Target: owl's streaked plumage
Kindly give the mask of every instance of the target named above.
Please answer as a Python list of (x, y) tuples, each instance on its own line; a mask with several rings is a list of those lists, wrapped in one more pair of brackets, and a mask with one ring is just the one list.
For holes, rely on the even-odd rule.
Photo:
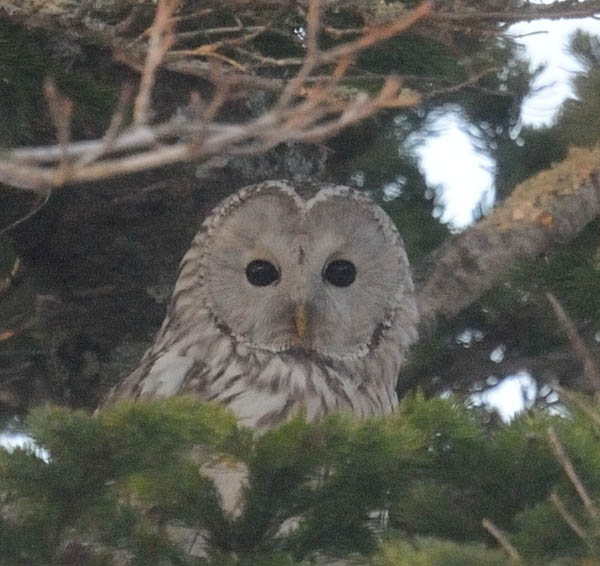
[(343, 186), (314, 185), (311, 197), (303, 198), (288, 182), (270, 181), (244, 188), (223, 201), (206, 219), (183, 260), (166, 318), (151, 348), (146, 352), (138, 368), (110, 393), (109, 400), (190, 394), (225, 405), (236, 414), (242, 424), (259, 429), (275, 425), (302, 410), (310, 420), (332, 411), (347, 411), (361, 417), (390, 413), (397, 404), (396, 381), (408, 347), (416, 340), (417, 311), (410, 272), (402, 240), (388, 216), (365, 195)]

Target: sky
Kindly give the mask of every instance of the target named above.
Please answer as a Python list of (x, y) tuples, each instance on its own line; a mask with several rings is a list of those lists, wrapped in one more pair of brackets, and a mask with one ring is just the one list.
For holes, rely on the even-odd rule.
[[(465, 125), (457, 111), (450, 111), (433, 116), (430, 124), (439, 135), (429, 137), (416, 151), (429, 185), (440, 187), (439, 202), (443, 209), (442, 219), (457, 229), (464, 228), (473, 222), (473, 211), (481, 204), (484, 210), (489, 210), (494, 199), (493, 178), (494, 160), (480, 152), (475, 152), (470, 138), (465, 131)], [(563, 100), (572, 94), (569, 78), (578, 68), (576, 61), (567, 53), (566, 48), (570, 34), (577, 29), (582, 28), (592, 33), (600, 34), (600, 21), (588, 18), (584, 20), (546, 20), (518, 23), (509, 28), (508, 35), (515, 38), (524, 48), (532, 69), (545, 64), (545, 70), (536, 79), (533, 90), (534, 94), (526, 98), (522, 107), (522, 124), (537, 127), (551, 125)]]
[[(480, 152), (475, 152), (470, 138), (464, 130), (465, 126), (458, 113), (451, 110), (433, 116), (433, 125), (437, 134), (428, 138), (417, 150), (421, 165), (429, 185), (441, 187), (439, 204), (443, 207), (442, 219), (456, 229), (463, 229), (474, 221), (473, 210), (482, 205), (484, 211), (490, 209), (494, 200), (493, 177), (493, 160)], [(575, 29), (582, 28), (592, 33), (600, 34), (600, 21), (589, 18), (584, 20), (572, 20), (523, 22), (510, 27), (508, 33), (523, 45), (534, 69), (542, 64), (547, 67), (537, 78), (533, 89), (537, 92), (525, 100), (522, 109), (522, 121), (524, 125), (541, 126), (551, 124), (562, 101), (572, 93), (568, 78), (578, 68), (576, 63), (567, 53), (565, 48), (569, 36)], [(472, 396), (474, 403), (494, 406), (506, 421), (535, 400), (535, 383), (525, 371), (501, 381), (498, 385)], [(0, 434), (0, 445), (10, 448), (32, 441), (17, 430), (8, 430)]]
[(534, 22), (514, 24), (508, 32), (515, 37), (522, 36), (517, 40), (520, 44), (524, 45), (532, 68), (542, 65), (546, 65), (545, 71), (539, 76), (534, 84), (534, 88), (543, 88), (538, 93), (526, 99), (522, 107), (523, 124), (537, 126), (550, 125), (555, 117), (558, 109), (565, 98), (571, 96), (573, 92), (569, 83), (569, 77), (580, 68), (578, 64), (565, 50), (569, 37), (576, 29), (582, 29), (594, 34), (600, 34), (600, 20), (589, 18), (584, 20), (561, 20), (557, 21), (543, 20)]

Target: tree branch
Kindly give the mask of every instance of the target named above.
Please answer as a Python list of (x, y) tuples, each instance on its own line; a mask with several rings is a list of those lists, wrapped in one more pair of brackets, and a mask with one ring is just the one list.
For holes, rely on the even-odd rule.
[(573, 351), (583, 367), (584, 372), (589, 384), (596, 393), (600, 392), (600, 376), (595, 363), (592, 358), (590, 353), (578, 331), (575, 325), (560, 303), (552, 293), (547, 292), (546, 296), (551, 304), (560, 325), (567, 337)]
[[(150, 39), (138, 92), (135, 99), (133, 125), (119, 136), (110, 131), (102, 139), (91, 142), (67, 143), (64, 124), (68, 124), (67, 103), (58, 104), (56, 93), (49, 99), (59, 138), (59, 146), (8, 151), (0, 159), (0, 182), (34, 192), (45, 192), (48, 188), (74, 183), (99, 180), (193, 159), (209, 159), (217, 155), (244, 155), (261, 153), (283, 142), (317, 142), (337, 134), (341, 129), (365, 119), (382, 108), (413, 106), (420, 101), (419, 95), (402, 93), (400, 82), (394, 77), (388, 77), (379, 92), (372, 96), (362, 92), (348, 100), (337, 96), (336, 86), (355, 56), (363, 49), (406, 30), (429, 13), (431, 7), (428, 1), (390, 23), (371, 28), (359, 39), (321, 52), (317, 40), (320, 23), (320, 4), (318, 0), (310, 0), (307, 21), (307, 47), (304, 62), (296, 75), (288, 81), (276, 103), (258, 118), (239, 124), (226, 124), (212, 121), (227, 101), (234, 98), (240, 86), (235, 75), (226, 75), (215, 64), (208, 67), (216, 91), (202, 116), (194, 120), (174, 119), (155, 125), (149, 125), (150, 99), (155, 73), (174, 40), (172, 14), (177, 4), (177, 0), (160, 0), (150, 32)], [(329, 81), (314, 86), (308, 82), (315, 67), (326, 63), (336, 65)], [(113, 123), (121, 124), (118, 116), (123, 108), (118, 108)], [(136, 151), (135, 155), (114, 155), (125, 151)]]
[(474, 302), (496, 283), (507, 278), (510, 266), (519, 258), (537, 256), (553, 244), (569, 242), (600, 213), (600, 148), (590, 149), (573, 149), (564, 161), (521, 183), (505, 201), (487, 217), (466, 231), (449, 239), (426, 259), (424, 263), (415, 269), (415, 280), (424, 330), (429, 330), (438, 318), (449, 319)]
[(587, 538), (585, 530), (577, 521), (573, 515), (571, 515), (557, 493), (553, 491), (549, 498), (551, 502), (557, 510), (565, 522), (577, 536), (583, 540)]
[(516, 548), (512, 545), (508, 539), (507, 535), (500, 530), (495, 524), (488, 519), (484, 518), (482, 521), (482, 526), (495, 538), (498, 543), (505, 551), (511, 559), (516, 561), (520, 561), (521, 557)]
[(578, 475), (572, 462), (566, 453), (553, 427), (549, 427), (547, 431), (547, 438), (553, 453), (563, 469), (565, 473), (573, 485), (585, 508), (589, 516), (593, 519), (598, 518), (598, 510), (595, 503), (588, 493), (586, 489)]
[(542, 19), (575, 19), (588, 17), (596, 15), (600, 12), (600, 2), (594, 0), (585, 2), (578, 8), (564, 10), (557, 2), (546, 5), (538, 4), (531, 4), (527, 7), (520, 8), (517, 10), (510, 10), (494, 12), (486, 12), (479, 10), (474, 10), (470, 12), (455, 12), (457, 13), (439, 11), (432, 15), (433, 20), (456, 23), (497, 22), (507, 22), (530, 21)]

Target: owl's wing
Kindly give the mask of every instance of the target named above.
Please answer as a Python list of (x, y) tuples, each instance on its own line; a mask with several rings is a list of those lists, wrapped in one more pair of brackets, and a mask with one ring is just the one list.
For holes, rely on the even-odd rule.
[(136, 397), (142, 399), (146, 398), (167, 397), (175, 395), (180, 392), (186, 376), (194, 364), (194, 358), (187, 356), (182, 356), (173, 350), (168, 350), (156, 358), (154, 362), (145, 373), (141, 380), (139, 390)]
[(202, 375), (205, 364), (191, 356), (181, 355), (174, 350), (167, 350), (157, 353), (149, 350), (146, 354), (137, 368), (110, 391), (103, 405), (110, 404), (122, 399), (152, 399), (158, 397), (170, 397), (181, 393), (184, 387), (186, 378), (192, 370), (196, 375)]

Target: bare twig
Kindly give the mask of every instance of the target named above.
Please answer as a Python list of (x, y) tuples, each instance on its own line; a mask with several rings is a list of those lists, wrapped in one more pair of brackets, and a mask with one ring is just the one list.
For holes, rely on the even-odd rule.
[[(251, 28), (253, 30), (240, 37), (233, 37), (224, 39), (208, 44), (204, 44), (197, 48), (193, 49), (182, 49), (170, 52), (171, 57), (193, 55), (202, 55), (207, 56), (214, 55), (218, 49), (227, 48), (234, 48), (244, 44), (248, 43), (267, 30), (269, 26), (259, 26)], [(177, 39), (181, 39), (186, 34), (178, 34)], [(233, 65), (240, 67), (239, 63), (232, 61)], [(246, 28), (241, 27), (236, 30), (241, 31)]]
[(109, 126), (103, 137), (101, 145), (94, 150), (82, 156), (78, 163), (81, 165), (85, 165), (97, 160), (107, 153), (115, 141), (124, 124), (127, 107), (131, 100), (133, 95), (133, 86), (127, 83), (121, 90), (118, 102), (117, 108), (113, 115)]
[(264, 66), (283, 67), (298, 66), (302, 65), (304, 59), (300, 57), (276, 58), (266, 56), (246, 49), (238, 48), (237, 51), (244, 56), (256, 61)]
[(209, 123), (215, 119), (219, 111), (227, 101), (233, 86), (221, 69), (218, 64), (213, 64), (211, 67), (211, 75), (213, 82), (216, 86), (215, 92), (210, 102), (207, 104), (202, 113), (201, 118), (205, 123)]
[(21, 267), (21, 260), (18, 256), (14, 261), (12, 266), (7, 275), (0, 279), (0, 298), (6, 290), (11, 286), (19, 271)]
[(576, 535), (585, 540), (587, 538), (586, 533), (583, 527), (581, 527), (573, 515), (571, 515), (562, 501), (556, 492), (552, 492), (549, 498), (550, 500), (566, 523)]
[[(430, 99), (440, 95), (458, 91), (476, 84), (484, 77), (499, 70), (498, 66), (497, 67), (487, 68), (471, 76), (464, 81), (459, 83), (432, 90), (427, 92), (426, 99)], [(496, 96), (503, 93), (497, 92)]]
[(222, 54), (217, 51), (220, 46), (223, 42), (218, 42), (213, 44), (206, 44), (193, 49), (179, 50), (171, 53), (174, 56), (182, 56), (186, 57), (193, 56), (201, 56), (207, 58), (212, 58), (226, 63), (239, 71), (246, 71), (244, 66), (232, 58)]
[(344, 57), (353, 56), (359, 52), (380, 42), (400, 34), (416, 24), (418, 21), (431, 14), (433, 6), (433, 1), (426, 0), (413, 10), (408, 13), (403, 17), (391, 22), (370, 28), (368, 28), (363, 36), (355, 41), (349, 42), (333, 48), (321, 53), (318, 63), (323, 64), (330, 63), (338, 60)]
[[(280, 90), (285, 83), (284, 79), (253, 75), (247, 72), (241, 73), (230, 67), (227, 73), (228, 80), (233, 84), (239, 85), (240, 87), (276, 91)], [(211, 63), (197, 59), (191, 59), (187, 58), (173, 61), (166, 60), (164, 64), (164, 68), (177, 73), (205, 79), (210, 76)], [(135, 69), (134, 65), (121, 56), (120, 61), (130, 66)]]
[(576, 395), (557, 384), (553, 384), (552, 389), (561, 395), (561, 399), (566, 399), (568, 403), (571, 403), (584, 413), (597, 427), (600, 427), (600, 415), (591, 407)]
[(172, 15), (178, 4), (178, 0), (159, 0), (154, 21), (150, 30), (149, 44), (139, 88), (134, 107), (134, 123), (143, 124), (147, 123), (149, 116), (151, 93), (154, 85), (155, 73), (166, 53), (175, 40)]
[(56, 131), (57, 139), (63, 165), (66, 160), (67, 148), (70, 141), (71, 126), (71, 122), (73, 111), (73, 105), (71, 101), (65, 97), (61, 95), (53, 79), (49, 78), (44, 82), (44, 93), (49, 109), (51, 118)]
[[(52, 188), (48, 188), (45, 193), (45, 195), (40, 194), (36, 196), (32, 209), (23, 216), (19, 218), (0, 230), (0, 237), (12, 230), (19, 225), (36, 215), (40, 210), (46, 206), (52, 194)], [(0, 283), (0, 294), (2, 290), (2, 286)]]
[(200, 20), (205, 17), (204, 16), (212, 14), (216, 11), (214, 8), (207, 8), (203, 9), (196, 9), (191, 13), (184, 16), (178, 16), (174, 18), (175, 23), (184, 22), (189, 22), (193, 21)]
[(193, 38), (215, 35), (222, 35), (246, 31), (246, 35), (250, 35), (254, 36), (265, 31), (269, 27), (265, 25), (258, 26), (233, 26), (216, 28), (202, 29), (186, 32), (177, 33), (177, 41), (195, 39)]
[(573, 485), (585, 508), (590, 517), (594, 518), (598, 518), (598, 511), (596, 505), (587, 492), (572, 463), (565, 451), (553, 427), (549, 427), (547, 431), (547, 437), (551, 448), (556, 458), (562, 467), (565, 473)]
[(320, 53), (318, 46), (318, 35), (320, 23), (320, 0), (309, 0), (309, 5), (307, 17), (306, 46), (306, 54), (302, 65), (296, 76), (286, 85), (278, 101), (278, 107), (282, 108), (289, 104), (292, 99), (299, 94), (302, 86), (317, 65)]
[(551, 304), (559, 324), (567, 336), (570, 344), (577, 357), (583, 365), (584, 373), (590, 385), (596, 392), (600, 392), (600, 376), (598, 369), (574, 324), (560, 303), (552, 293), (546, 291), (546, 296)]
[[(310, 0), (307, 21), (306, 58), (297, 75), (286, 84), (276, 104), (259, 117), (240, 124), (222, 124), (214, 121), (219, 111), (226, 102), (242, 95), (248, 85), (243, 81), (247, 74), (226, 73), (217, 63), (208, 65), (208, 76), (216, 88), (212, 98), (198, 115), (198, 103), (192, 108), (197, 114), (190, 119), (176, 118), (160, 124), (148, 125), (150, 98), (155, 72), (172, 40), (173, 12), (177, 0), (161, 0), (150, 33), (150, 43), (139, 90), (134, 105), (134, 122), (131, 128), (119, 133), (124, 120), (125, 96), (121, 101), (110, 127), (102, 140), (61, 144), (55, 146), (8, 151), (0, 164), (0, 182), (36, 192), (45, 191), (47, 187), (97, 180), (140, 171), (185, 160), (251, 154), (265, 151), (282, 142), (318, 142), (371, 115), (383, 108), (413, 106), (421, 100), (412, 92), (402, 93), (399, 78), (388, 77), (379, 93), (373, 96), (360, 92), (351, 96), (341, 96), (336, 88), (359, 51), (406, 29), (429, 11), (430, 6), (427, 2), (397, 21), (375, 28), (356, 41), (321, 52), (317, 41), (320, 23), (320, 0)], [(335, 65), (330, 75), (321, 82), (311, 82), (311, 73), (322, 61)], [(56, 169), (56, 163), (66, 163), (68, 158), (70, 167)]]
[(520, 555), (517, 550), (510, 542), (506, 534), (502, 532), (500, 528), (498, 527), (488, 519), (484, 518), (482, 521), (482, 526), (495, 538), (498, 543), (505, 551), (512, 560), (519, 560), (521, 559)]

